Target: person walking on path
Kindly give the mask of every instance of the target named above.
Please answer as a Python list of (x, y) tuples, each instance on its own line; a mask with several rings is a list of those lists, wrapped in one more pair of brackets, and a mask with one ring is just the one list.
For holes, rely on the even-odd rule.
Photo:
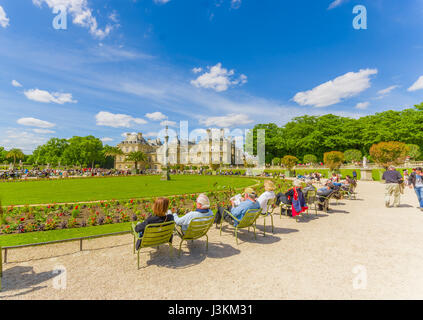
[(384, 180), (386, 184), (385, 189), (385, 205), (388, 209), (390, 206), (390, 201), (392, 196), (394, 197), (394, 201), (393, 205), (398, 208), (400, 204), (400, 196), (401, 192), (400, 189), (400, 185), (403, 181), (403, 178), (400, 172), (396, 171), (394, 167), (390, 166), (387, 171), (383, 172), (382, 180)]
[(419, 203), (419, 207), (422, 212), (423, 210), (423, 175), (422, 168), (418, 167), (410, 174), (409, 179), (409, 184), (410, 188), (414, 187)]

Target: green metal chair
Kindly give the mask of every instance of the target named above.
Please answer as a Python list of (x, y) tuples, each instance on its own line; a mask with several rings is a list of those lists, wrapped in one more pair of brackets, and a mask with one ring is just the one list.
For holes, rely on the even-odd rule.
[(151, 224), (147, 225), (144, 231), (142, 238), (140, 238), (138, 233), (135, 230), (135, 225), (136, 224), (132, 223), (132, 232), (134, 236), (134, 243), (133, 252), (135, 255), (136, 248), (136, 244), (137, 240), (142, 239), (140, 248), (137, 250), (137, 254), (138, 270), (140, 267), (140, 252), (142, 248), (153, 247), (157, 247), (163, 244), (168, 244), (169, 246), (170, 256), (173, 257), (173, 247), (171, 241), (175, 227), (175, 221), (170, 221), (159, 224)]
[(273, 234), (274, 232), (273, 213), (274, 209), (273, 205), (275, 204), (276, 198), (272, 198), (274, 199), (269, 199), (267, 203), (267, 208), (265, 213), (264, 214), (261, 210), (261, 214), (260, 216), (264, 218), (264, 237), (266, 233), (266, 219), (269, 215), (271, 219), (272, 231)]
[(191, 220), (187, 230), (184, 232), (176, 227), (176, 230), (181, 239), (179, 247), (179, 258), (181, 255), (181, 250), (183, 242), (189, 240), (193, 241), (201, 238), (205, 236), (206, 238), (206, 251), (208, 251), (208, 237), (207, 233), (213, 224), (215, 218), (215, 214), (211, 216), (201, 217), (195, 218)]
[[(249, 209), (245, 214), (241, 220), (238, 219), (232, 215), (230, 211), (226, 210), (224, 210), (231, 218), (238, 222), (238, 226), (234, 226), (235, 228), (234, 232), (236, 239), (237, 245), (238, 243), (238, 236), (237, 238), (238, 229), (247, 228), (248, 228), (248, 232), (250, 227), (253, 227), (254, 231), (254, 236), (256, 240), (256, 221), (258, 217), (259, 217), (261, 213), (261, 209)], [(220, 236), (222, 233), (222, 227), (224, 219), (222, 216), (221, 220), (220, 231)]]
[[(317, 201), (317, 191), (315, 190), (311, 190), (307, 192), (307, 194), (306, 203), (308, 207), (307, 212), (308, 215), (310, 209), (315, 211), (315, 215), (317, 216), (317, 212), (318, 206)], [(313, 208), (310, 207), (313, 206)]]

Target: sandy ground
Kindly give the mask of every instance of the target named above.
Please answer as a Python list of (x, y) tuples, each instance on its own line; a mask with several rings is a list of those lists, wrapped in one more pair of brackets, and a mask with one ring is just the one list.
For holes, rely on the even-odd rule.
[[(212, 226), (209, 236), (209, 252), (205, 252), (205, 242), (200, 240), (183, 246), (184, 253), (181, 258), (169, 259), (166, 246), (159, 249), (143, 249), (141, 256), (142, 268), (137, 271), (136, 256), (132, 254), (132, 238), (128, 235), (84, 242), (85, 251), (79, 252), (79, 242), (9, 251), (9, 264), (4, 265), (3, 290), (0, 294), (0, 299), (423, 299), (423, 212), (416, 209), (417, 200), (413, 190), (407, 189), (400, 208), (385, 208), (383, 198), (384, 185), (373, 182), (359, 182), (359, 200), (342, 200), (338, 205), (334, 204), (330, 213), (302, 219), (299, 223), (290, 218), (274, 216), (275, 234), (271, 235), (271, 229), (263, 238), (261, 219), (256, 241), (251, 233), (241, 231), (240, 244), (237, 246), (231, 227), (226, 227), (222, 235)], [(175, 250), (179, 242), (178, 237), (174, 243)], [(64, 270), (61, 274), (57, 273), (58, 268)]]

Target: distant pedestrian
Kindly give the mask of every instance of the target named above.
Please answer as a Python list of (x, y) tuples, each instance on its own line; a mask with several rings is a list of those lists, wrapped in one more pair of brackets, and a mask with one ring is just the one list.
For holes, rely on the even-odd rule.
[(417, 196), (419, 202), (420, 210), (423, 211), (423, 175), (422, 168), (418, 167), (410, 174), (409, 178), (409, 182), (410, 188), (413, 186)]
[(396, 171), (394, 167), (390, 166), (387, 171), (383, 172), (382, 180), (384, 180), (386, 184), (385, 189), (385, 206), (389, 208), (390, 206), (390, 200), (392, 196), (394, 197), (394, 201), (393, 205), (398, 208), (400, 204), (400, 195), (401, 193), (400, 186), (403, 182), (403, 178), (400, 172)]
[(353, 179), (356, 180), (357, 180), (357, 174), (356, 170), (353, 170), (352, 175), (353, 175)]

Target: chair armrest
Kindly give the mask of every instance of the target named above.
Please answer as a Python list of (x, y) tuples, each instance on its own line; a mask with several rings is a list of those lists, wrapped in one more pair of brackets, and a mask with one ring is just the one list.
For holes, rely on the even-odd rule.
[(231, 212), (225, 209), (224, 211), (229, 214), (232, 218), (238, 222), (242, 221), (238, 219), (234, 216), (233, 216)]
[[(182, 227), (180, 227), (177, 225), (175, 225), (175, 229), (178, 235), (182, 238), (183, 238), (184, 234), (181, 228)], [(180, 228), (181, 230), (178, 229)]]
[(139, 233), (135, 231), (135, 226), (133, 222), (131, 226), (132, 228), (132, 232), (134, 236), (137, 240), (140, 239), (139, 234)]

